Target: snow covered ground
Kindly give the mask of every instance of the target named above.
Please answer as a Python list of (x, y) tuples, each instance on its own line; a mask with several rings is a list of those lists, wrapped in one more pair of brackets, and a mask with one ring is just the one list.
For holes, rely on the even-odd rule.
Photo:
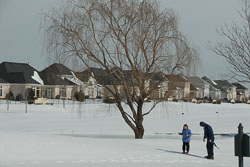
[[(7, 105), (0, 102), (0, 167), (78, 167), (82, 166), (95, 167), (102, 166), (109, 167), (114, 167), (118, 166), (125, 167), (129, 166), (157, 167), (165, 166), (172, 167), (219, 167), (223, 166), (230, 167), (236, 167), (238, 162), (236, 157), (234, 157), (233, 135), (237, 132), (237, 127), (240, 122), (244, 125), (244, 132), (250, 132), (250, 105), (244, 104), (223, 104), (219, 105), (207, 104), (176, 103), (172, 102), (159, 104), (152, 114), (145, 118), (144, 122), (145, 126), (145, 137), (142, 141), (133, 139), (133, 133), (130, 129), (123, 121), (117, 109), (113, 106), (90, 101), (81, 105), (77, 104), (66, 104), (65, 109), (59, 102), (52, 105), (28, 105), (28, 114), (25, 114), (25, 104), (10, 104), (10, 110), (6, 111)], [(202, 130), (199, 126), (199, 121), (204, 121), (212, 125), (216, 134), (227, 134), (226, 136), (222, 135), (216, 135), (216, 143), (221, 149), (215, 149), (215, 160), (213, 161), (201, 158), (206, 155), (205, 143), (202, 142)], [(192, 137), (190, 155), (181, 155), (181, 137), (176, 134), (181, 130), (184, 123), (187, 123), (194, 134)], [(245, 164), (250, 164), (250, 158), (245, 158)], [(152, 104), (148, 103), (144, 110), (146, 111)]]

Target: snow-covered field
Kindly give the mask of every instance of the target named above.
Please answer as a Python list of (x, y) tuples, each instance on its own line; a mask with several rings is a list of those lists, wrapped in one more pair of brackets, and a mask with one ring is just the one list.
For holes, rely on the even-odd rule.
[[(25, 114), (25, 104), (11, 104), (9, 112), (6, 109), (6, 104), (0, 103), (0, 167), (99, 167), (97, 166), (114, 167), (118, 166), (125, 167), (158, 167), (162, 166), (175, 167), (218, 167), (222, 166), (231, 167), (236, 167), (238, 162), (236, 157), (234, 157), (233, 135), (237, 132), (237, 127), (240, 122), (244, 125), (244, 132), (250, 132), (250, 105), (244, 104), (223, 104), (219, 105), (207, 104), (176, 103), (172, 102), (159, 104), (152, 114), (145, 118), (144, 122), (145, 128), (145, 137), (142, 141), (133, 139), (133, 133), (121, 118), (120, 114), (114, 106), (98, 103), (88, 102), (81, 105), (75, 104), (66, 104), (64, 109), (62, 104), (46, 105), (28, 105), (28, 114)], [(206, 153), (205, 144), (202, 140), (203, 129), (198, 125), (200, 121), (204, 121), (212, 125), (216, 134), (228, 134), (228, 136), (216, 135), (216, 143), (221, 149), (215, 149), (215, 160), (213, 161), (202, 158)], [(192, 137), (190, 155), (181, 155), (181, 137), (176, 134), (182, 130), (183, 123), (187, 123), (194, 134)], [(250, 158), (245, 158), (245, 165), (250, 164)], [(144, 111), (152, 104), (148, 103)]]

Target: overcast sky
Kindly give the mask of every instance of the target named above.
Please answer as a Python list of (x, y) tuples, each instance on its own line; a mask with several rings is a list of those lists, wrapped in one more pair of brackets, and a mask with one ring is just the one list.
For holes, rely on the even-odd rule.
[[(220, 40), (216, 31), (216, 28), (220, 28), (221, 24), (228, 23), (232, 21), (241, 22), (237, 12), (240, 10), (241, 5), (239, 0), (159, 0), (162, 8), (171, 8), (175, 10), (179, 16), (180, 30), (187, 35), (194, 45), (198, 48), (201, 58), (201, 67), (197, 73), (201, 76), (206, 75), (215, 79), (219, 74), (227, 72), (227, 65), (223, 59), (213, 54), (208, 48), (208, 42), (210, 41), (213, 43)], [(0, 0), (0, 62), (4, 61), (29, 62), (34, 67), (39, 70), (41, 70), (48, 65), (48, 60), (44, 51), (43, 53), (42, 34), (39, 30), (40, 17), (39, 14), (43, 10), (47, 10), (52, 7), (56, 7), (60, 5), (61, 0)]]

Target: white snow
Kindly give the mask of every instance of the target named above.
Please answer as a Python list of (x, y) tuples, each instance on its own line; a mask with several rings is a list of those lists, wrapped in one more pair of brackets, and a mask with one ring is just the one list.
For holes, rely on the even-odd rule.
[(32, 80), (33, 79), (42, 85), (44, 85), (44, 84), (43, 80), (42, 80), (37, 72), (38, 71), (34, 71), (34, 75), (32, 76)]
[(77, 85), (84, 85), (84, 83), (79, 79), (78, 79), (74, 73), (74, 72), (71, 71), (72, 75), (72, 77), (67, 77), (65, 78), (72, 82), (76, 84)]
[[(240, 122), (244, 125), (244, 132), (250, 132), (250, 105), (244, 104), (223, 104), (219, 105), (207, 104), (178, 103), (172, 102), (159, 104), (151, 115), (145, 118), (144, 122), (145, 126), (145, 137), (142, 141), (133, 139), (133, 133), (122, 119), (117, 109), (112, 105), (100, 104), (99, 102), (89, 101), (85, 102), (80, 105), (66, 100), (65, 110), (62, 103), (54, 100), (54, 105), (28, 105), (28, 114), (25, 114), (25, 104), (19, 104), (11, 103), (9, 112), (6, 110), (7, 106), (3, 101), (0, 101), (0, 166), (7, 167), (81, 167), (79, 166), (96, 167), (102, 166), (109, 167), (115, 167), (119, 166), (126, 167), (160, 167), (164, 166), (175, 167), (219, 167), (223, 166), (230, 167), (234, 167), (238, 165), (237, 159), (234, 155), (234, 141), (232, 136), (216, 136), (216, 143), (221, 149), (215, 149), (215, 160), (213, 161), (200, 158), (206, 155), (205, 143), (202, 142), (202, 135), (203, 131), (199, 124), (200, 121), (204, 121), (212, 125), (216, 134), (224, 133), (233, 134), (237, 132), (237, 127)], [(192, 137), (190, 155), (185, 155), (179, 154), (182, 144), (181, 137), (176, 134), (181, 130), (184, 123), (188, 123), (194, 135)], [(245, 164), (250, 164), (250, 158), (245, 158)], [(144, 108), (145, 111), (153, 104), (149, 103)]]
[(210, 81), (215, 85), (219, 85), (213, 80)]

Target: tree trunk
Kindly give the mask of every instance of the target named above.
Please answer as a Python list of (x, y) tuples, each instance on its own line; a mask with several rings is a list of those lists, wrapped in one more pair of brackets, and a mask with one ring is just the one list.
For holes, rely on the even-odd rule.
[(139, 99), (138, 101), (137, 112), (137, 117), (135, 123), (136, 121), (136, 127), (134, 131), (135, 135), (135, 139), (142, 139), (144, 135), (143, 119), (142, 111), (143, 105), (143, 100)]
[(136, 129), (137, 130), (134, 130), (135, 135), (135, 139), (143, 139), (144, 133), (144, 129), (142, 125), (141, 125), (140, 129), (138, 126)]

